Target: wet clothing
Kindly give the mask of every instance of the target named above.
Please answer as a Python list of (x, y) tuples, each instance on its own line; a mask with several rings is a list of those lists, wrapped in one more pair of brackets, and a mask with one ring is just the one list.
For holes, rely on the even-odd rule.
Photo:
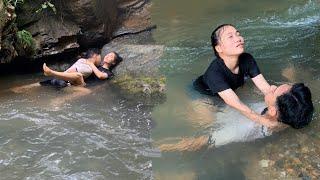
[(39, 82), (41, 86), (52, 86), (58, 88), (58, 89), (66, 87), (72, 85), (67, 81), (66, 81), (58, 79), (52, 78), (54, 79), (50, 79)]
[(113, 77), (114, 75), (111, 70), (103, 68), (101, 65), (100, 67), (97, 68), (102, 72), (106, 73), (108, 75), (107, 79), (109, 79)]
[[(108, 76), (105, 80), (111, 79), (114, 75), (112, 71), (108, 69), (106, 69), (101, 66), (100, 67), (99, 65), (98, 70), (107, 74)], [(95, 81), (93, 82), (97, 81), (98, 82), (102, 80), (100, 79), (93, 73), (91, 76), (86, 79), (86, 83), (87, 82), (89, 83)]]
[[(39, 82), (41, 86), (50, 86), (55, 87), (59, 89), (72, 85), (67, 81), (58, 79), (52, 78), (54, 79), (50, 79)], [(100, 71), (105, 73), (108, 74), (107, 80), (113, 77), (114, 75), (111, 70), (103, 68), (102, 66), (98, 67), (98, 68)], [(91, 76), (86, 79), (88, 85), (89, 84), (94, 82), (98, 81), (96, 80), (102, 81), (93, 74)]]
[[(213, 145), (216, 147), (220, 146), (234, 142), (246, 142), (272, 135), (272, 133), (267, 127), (250, 120), (244, 116), (236, 110), (230, 107), (226, 107), (223, 111), (217, 113), (212, 132), (210, 133), (208, 145)], [(255, 110), (260, 111), (265, 107), (264, 103), (255, 103), (250, 105), (251, 108)], [(263, 110), (262, 113), (266, 113)]]
[(91, 67), (89, 66), (91, 65), (86, 64), (86, 59), (80, 58), (82, 59), (77, 60), (69, 69), (75, 68), (77, 72), (81, 73), (85, 79), (86, 78), (89, 77), (92, 73), (93, 72)]
[(239, 56), (239, 73), (237, 74), (232, 73), (221, 58), (214, 59), (204, 74), (199, 77), (195, 80), (193, 84), (195, 89), (204, 94), (211, 95), (215, 95), (219, 92), (223, 91), (230, 88), (230, 89), (234, 90), (243, 85), (246, 79), (255, 77), (260, 74), (260, 71), (255, 60), (251, 54), (247, 53), (244, 53)]

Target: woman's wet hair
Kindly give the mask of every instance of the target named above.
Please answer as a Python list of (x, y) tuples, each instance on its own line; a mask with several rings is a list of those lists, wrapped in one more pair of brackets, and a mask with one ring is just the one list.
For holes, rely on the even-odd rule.
[(88, 59), (94, 56), (95, 55), (99, 55), (100, 54), (100, 50), (96, 48), (91, 48), (89, 49), (85, 52), (81, 53), (78, 58), (83, 58)]
[(211, 44), (212, 46), (216, 57), (219, 58), (219, 55), (215, 48), (215, 46), (217, 46), (221, 37), (220, 38), (221, 34), (221, 30), (226, 26), (230, 26), (235, 27), (231, 24), (221, 24), (223, 25), (219, 25), (217, 28), (216, 27), (213, 31), (211, 35)]
[(302, 83), (296, 83), (298, 84), (294, 84), (289, 92), (282, 95), (277, 98), (276, 102), (279, 114), (278, 119), (278, 121), (283, 122), (281, 123), (287, 124), (296, 129), (299, 129), (304, 127), (310, 123), (312, 119), (314, 109), (312, 101), (310, 89), (307, 87)]

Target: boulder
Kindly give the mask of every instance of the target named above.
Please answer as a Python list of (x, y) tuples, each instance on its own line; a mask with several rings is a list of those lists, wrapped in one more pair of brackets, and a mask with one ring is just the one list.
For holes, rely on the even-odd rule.
[[(60, 0), (52, 2), (57, 10), (55, 14), (50, 8), (44, 10), (37, 14), (46, 14), (39, 19), (39, 15), (31, 15), (30, 12), (34, 12), (40, 5), (33, 2), (26, 1), (24, 6), (19, 11), (18, 17), (19, 27), (26, 29), (33, 35), (37, 46), (37, 53), (34, 58), (59, 54), (67, 50), (83, 47), (83, 48), (102, 45), (108, 42), (112, 39), (119, 36), (132, 33), (137, 33), (153, 27), (150, 20), (150, 14), (149, 10), (150, 4), (147, 0), (129, 0), (125, 1), (105, 0)], [(33, 18), (26, 19), (28, 16)], [(31, 2), (31, 6), (27, 4)]]

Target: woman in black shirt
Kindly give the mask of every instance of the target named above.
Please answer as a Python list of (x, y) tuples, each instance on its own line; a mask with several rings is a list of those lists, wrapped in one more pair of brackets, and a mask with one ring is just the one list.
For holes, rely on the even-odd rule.
[(238, 110), (250, 119), (264, 124), (269, 123), (269, 120), (262, 116), (252, 110), (240, 100), (234, 91), (236, 89), (244, 84), (246, 78), (251, 78), (254, 83), (261, 92), (265, 95), (273, 89), (276, 88), (268, 83), (260, 72), (255, 60), (250, 54), (244, 52), (244, 40), (240, 33), (233, 25), (227, 24), (219, 25), (212, 33), (211, 38), (212, 45), (216, 58), (210, 65), (204, 74), (195, 81), (195, 87), (205, 93), (214, 95), (218, 94), (225, 102), (225, 103)]

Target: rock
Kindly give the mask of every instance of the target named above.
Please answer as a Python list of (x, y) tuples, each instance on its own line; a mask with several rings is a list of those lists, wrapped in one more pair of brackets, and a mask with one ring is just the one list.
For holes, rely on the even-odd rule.
[(102, 50), (102, 57), (109, 52), (114, 51), (118, 53), (123, 58), (123, 62), (118, 65), (114, 71), (116, 75), (121, 76), (126, 75), (130, 75), (134, 77), (145, 76), (151, 76), (156, 77), (160, 75), (159, 69), (160, 63), (160, 59), (163, 54), (164, 50), (164, 45), (145, 45), (127, 44), (109, 43), (104, 46)]
[(264, 160), (264, 159), (260, 161), (259, 162), (260, 167), (265, 168), (267, 168), (269, 165), (269, 160)]
[[(17, 21), (19, 29), (26, 29), (31, 33), (36, 42), (36, 53), (32, 58), (41, 58), (60, 54), (66, 52), (73, 51), (81, 47), (85, 48), (90, 47), (99, 47), (117, 37), (131, 34), (135, 34), (152, 29), (156, 26), (151, 24), (150, 12), (151, 2), (148, 0), (65, 0), (58, 1), (52, 1), (56, 9), (56, 14), (51, 8), (43, 9), (39, 13), (34, 13), (41, 8), (42, 1), (24, 1), (24, 4), (16, 9), (17, 17)], [(7, 59), (0, 62), (10, 62), (16, 53), (14, 43), (5, 45), (6, 51), (0, 51), (1, 57), (6, 54)], [(15, 42), (12, 38), (6, 42)], [(3, 10), (3, 0), (1, 0), (1, 7)], [(0, 16), (7, 14), (1, 11)], [(12, 19), (14, 14), (9, 13)], [(13, 32), (13, 37), (16, 35)], [(0, 28), (2, 23), (1, 20)]]
[(16, 50), (14, 46), (15, 34), (17, 31), (17, 29), (14, 23), (16, 16), (14, 12), (14, 7), (10, 5), (6, 6), (4, 4), (3, 0), (0, 0), (0, 63), (7, 63), (17, 56), (17, 54)]
[(121, 1), (117, 1), (119, 2), (118, 6), (120, 13), (119, 19), (121, 19), (121, 24), (120, 24), (118, 29), (113, 33), (113, 36), (116, 37), (123, 35), (131, 34), (135, 34), (146, 30), (149, 30), (155, 27), (155, 25), (152, 25), (151, 22), (150, 10), (151, 4), (149, 0), (135, 0), (133, 1), (123, 0)]
[(286, 173), (287, 172), (284, 171), (280, 172), (280, 177), (284, 178), (285, 176), (286, 178)]

